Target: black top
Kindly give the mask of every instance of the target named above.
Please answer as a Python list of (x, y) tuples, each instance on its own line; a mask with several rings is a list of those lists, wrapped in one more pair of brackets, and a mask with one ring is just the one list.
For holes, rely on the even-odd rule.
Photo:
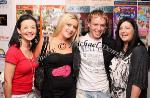
[(131, 64), (129, 68), (129, 74), (127, 88), (127, 94), (126, 98), (130, 98), (131, 94), (132, 85), (136, 85), (137, 86), (141, 89), (141, 93), (139, 98), (147, 98), (147, 94), (148, 80), (148, 54), (146, 48), (143, 46), (139, 46), (137, 47), (134, 49), (133, 49), (131, 57)]
[[(73, 54), (71, 53), (64, 54), (56, 53), (50, 53), (52, 54), (48, 54), (46, 58), (43, 60), (43, 64), (45, 67), (45, 74), (44, 89), (53, 90), (62, 90), (69, 89), (75, 85), (74, 80), (72, 76), (73, 62)], [(68, 74), (66, 75), (64, 75), (60, 73), (65, 73), (64, 71), (66, 70), (61, 70), (65, 67), (67, 67), (67, 71), (70, 71), (66, 73)], [(57, 73), (56, 71), (57, 69)]]

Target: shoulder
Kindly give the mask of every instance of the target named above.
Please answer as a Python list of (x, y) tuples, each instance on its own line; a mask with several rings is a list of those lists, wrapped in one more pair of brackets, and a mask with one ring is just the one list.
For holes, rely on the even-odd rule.
[(132, 52), (132, 53), (137, 54), (141, 54), (142, 56), (143, 53), (147, 53), (147, 50), (145, 46), (140, 45), (140, 46), (135, 47)]
[(11, 54), (17, 54), (17, 53), (20, 49), (15, 46), (17, 45), (14, 45), (10, 46), (6, 54), (10, 53)]
[(82, 40), (88, 38), (89, 34), (88, 36), (88, 32), (87, 34), (80, 36), (80, 38), (78, 39)]
[(102, 37), (103, 41), (106, 42), (115, 42), (115, 40), (110, 36), (105, 35), (103, 36)]
[(22, 55), (19, 48), (18, 48), (14, 45), (10, 47), (7, 52), (6, 55), (5, 61), (13, 64), (17, 64), (17, 63), (19, 59)]
[(116, 39), (115, 41), (112, 37), (108, 36), (102, 36), (102, 41), (103, 45), (107, 45), (111, 48), (117, 50), (115, 49), (116, 47)]
[(133, 60), (134, 61), (138, 60), (139, 61), (144, 61), (145, 63), (148, 62), (148, 56), (149, 58), (147, 50), (145, 46), (139, 46), (135, 47), (132, 51), (131, 62)]
[(39, 42), (34, 52), (35, 57), (38, 57), (40, 55), (43, 44), (44, 40), (44, 37), (41, 37)]

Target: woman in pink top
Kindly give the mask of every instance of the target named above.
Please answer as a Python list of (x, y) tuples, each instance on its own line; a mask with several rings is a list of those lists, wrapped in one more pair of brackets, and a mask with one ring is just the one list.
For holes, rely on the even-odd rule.
[(39, 35), (37, 23), (35, 17), (34, 19), (31, 15), (25, 14), (20, 17), (17, 22), (12, 36), (9, 43), (9, 48), (6, 54), (5, 66), (5, 70), (4, 76), (5, 80), (4, 85), (4, 92), (5, 98), (27, 98), (32, 91), (32, 87), (33, 79), (35, 68), (37, 68), (37, 65), (35, 61), (35, 56), (33, 55), (33, 51), (34, 51), (38, 43)]

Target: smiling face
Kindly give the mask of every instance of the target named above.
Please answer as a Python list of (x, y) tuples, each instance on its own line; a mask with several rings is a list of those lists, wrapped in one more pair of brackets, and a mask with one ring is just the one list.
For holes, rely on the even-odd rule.
[(127, 21), (124, 22), (120, 25), (119, 34), (120, 37), (124, 43), (127, 43), (131, 41), (133, 37), (134, 33), (134, 29), (131, 23)]
[(94, 39), (99, 39), (104, 32), (106, 27), (106, 21), (103, 17), (97, 16), (93, 16), (93, 17), (89, 23), (88, 24), (90, 31), (90, 36)]
[(21, 22), (21, 26), (20, 29), (17, 29), (19, 34), (21, 35), (22, 39), (22, 40), (29, 41), (33, 40), (35, 38), (37, 30), (35, 21), (34, 21), (30, 19), (26, 20), (25, 20)]
[(75, 19), (71, 19), (67, 22), (66, 23), (62, 29), (61, 33), (60, 31), (60, 35), (61, 35), (66, 39), (70, 39), (71, 38), (76, 34), (78, 26), (78, 21)]

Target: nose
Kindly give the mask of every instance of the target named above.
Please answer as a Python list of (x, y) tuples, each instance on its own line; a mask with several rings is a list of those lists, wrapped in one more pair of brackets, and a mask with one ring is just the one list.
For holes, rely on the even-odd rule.
[(104, 28), (100, 25), (96, 25), (98, 26), (96, 27), (98, 31), (102, 31), (103, 29)]
[(120, 31), (123, 32), (125, 31), (125, 28), (120, 28)]
[(102, 26), (100, 25), (98, 25), (98, 29), (101, 30), (102, 28)]
[(118, 31), (123, 34), (126, 32), (125, 28), (123, 28)]
[(27, 29), (28, 32), (32, 32), (33, 31), (32, 27), (31, 27)]

